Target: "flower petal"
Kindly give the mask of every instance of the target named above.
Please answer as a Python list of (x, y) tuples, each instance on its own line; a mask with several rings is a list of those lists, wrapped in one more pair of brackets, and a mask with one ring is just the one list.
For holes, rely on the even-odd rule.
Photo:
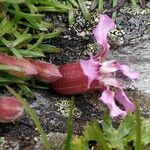
[(116, 79), (108, 77), (105, 78), (103, 78), (99, 80), (105, 84), (103, 85), (111, 86), (119, 88), (122, 87), (122, 83), (118, 82)]
[(112, 61), (107, 61), (102, 63), (102, 65), (100, 69), (101, 74), (106, 74), (116, 72), (117, 70), (121, 70), (123, 74), (132, 79), (138, 79), (140, 77), (140, 73), (138, 72), (132, 72), (128, 66), (127, 65), (123, 65), (119, 64), (116, 60), (110, 60)]
[(80, 64), (82, 69), (83, 69), (84, 74), (88, 77), (88, 89), (89, 89), (92, 82), (93, 81), (96, 79), (98, 79), (100, 74), (99, 72), (100, 64), (98, 61), (94, 61), (93, 57), (91, 56), (89, 60), (80, 60)]
[(100, 20), (97, 26), (93, 31), (93, 33), (98, 43), (102, 45), (103, 47), (102, 54), (101, 52), (101, 57), (105, 56), (106, 55), (108, 51), (110, 46), (109, 47), (107, 36), (110, 31), (115, 27), (115, 23), (114, 22), (110, 17), (105, 14), (101, 15), (103, 14), (100, 14)]
[(121, 88), (120, 90), (115, 96), (115, 100), (116, 100), (121, 104), (124, 106), (126, 112), (131, 112), (135, 111), (135, 107), (134, 103), (130, 101), (125, 93)]
[(105, 104), (107, 105), (110, 111), (110, 116), (113, 117), (121, 116), (123, 119), (127, 114), (127, 113), (119, 108), (115, 103), (114, 96), (115, 95), (113, 91), (106, 89), (108, 90), (105, 90), (102, 94), (102, 95), (99, 99)]
[(112, 61), (107, 61), (102, 63), (102, 65), (100, 69), (101, 74), (106, 74), (115, 72), (120, 68), (120, 64), (115, 60), (110, 60)]
[(120, 69), (123, 73), (123, 74), (132, 79), (138, 79), (140, 77), (140, 73), (138, 72), (131, 72), (129, 67), (126, 65), (120, 65)]

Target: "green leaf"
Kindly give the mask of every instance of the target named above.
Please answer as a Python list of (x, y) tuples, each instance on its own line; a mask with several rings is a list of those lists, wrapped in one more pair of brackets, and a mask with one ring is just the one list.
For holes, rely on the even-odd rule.
[(106, 109), (103, 116), (103, 121), (104, 121), (102, 125), (103, 127), (104, 133), (106, 131), (107, 132), (109, 130), (113, 129), (112, 122), (112, 120), (110, 116), (109, 117), (109, 113), (108, 109)]
[(42, 32), (39, 38), (36, 43), (26, 50), (30, 51), (34, 49), (43, 41), (45, 34), (43, 33)]
[(33, 57), (35, 58), (40, 57), (44, 57), (46, 56), (42, 53), (44, 52), (38, 51), (33, 51), (23, 50), (19, 50), (20, 54), (24, 57), (28, 57), (26, 58)]
[[(117, 5), (118, 1), (119, 0), (113, 0), (113, 7), (115, 7)], [(116, 18), (117, 11), (114, 11), (112, 15), (112, 18)]]
[(43, 44), (41, 44), (37, 47), (40, 48), (40, 51), (50, 53), (59, 53), (63, 51), (62, 49), (57, 47), (53, 45)]
[[(64, 10), (68, 10), (66, 11), (71, 10), (73, 9), (65, 5), (58, 2), (42, 1), (39, 1), (40, 4), (53, 7), (59, 9)], [(47, 11), (46, 9), (45, 11)]]
[(14, 3), (22, 3), (26, 1), (24, 0), (1, 0), (1, 2)]
[(39, 30), (43, 31), (47, 31), (47, 29), (46, 28), (42, 26), (41, 21), (43, 19), (40, 19), (44, 16), (41, 14), (34, 14), (26, 13), (19, 11), (14, 10), (12, 9), (8, 9), (8, 12), (18, 15), (20, 17), (24, 18), (34, 27)]
[[(74, 12), (73, 11), (69, 11), (68, 14), (68, 15), (69, 26), (72, 26), (74, 21)], [(72, 5), (69, 0), (67, 2), (67, 5), (72, 8)]]
[(142, 137), (141, 135), (142, 133), (142, 124), (140, 116), (140, 112), (138, 104), (138, 103), (135, 99), (134, 103), (135, 101), (136, 109), (136, 113), (135, 111), (136, 115), (135, 117), (136, 123), (136, 129), (135, 127), (136, 133), (136, 137), (135, 146), (135, 150), (142, 150), (143, 148), (141, 136)]
[(11, 47), (11, 42), (6, 40), (5, 38), (1, 37), (0, 36), (0, 40), (8, 49), (9, 47), (9, 49), (16, 57), (21, 58), (22, 58), (22, 56), (19, 52), (18, 50), (13, 47)]
[(88, 140), (84, 137), (82, 136), (78, 137), (74, 137), (72, 141), (71, 148), (71, 150), (89, 150)]
[(6, 18), (5, 18), (1, 21), (0, 26), (0, 37), (4, 35), (5, 34), (10, 32), (10, 30), (14, 29), (14, 20), (11, 20), (11, 21)]
[(7, 76), (6, 74), (2, 74), (1, 72), (0, 81), (1, 84), (0, 85), (5, 84), (3, 85), (8, 84), (15, 84), (13, 83), (18, 84), (23, 84), (28, 85), (26, 81), (26, 79), (19, 78), (15, 76), (13, 76), (7, 73)]
[(23, 70), (19, 67), (8, 65), (0, 65), (0, 71), (14, 71), (21, 72)]
[(15, 47), (21, 43), (29, 39), (31, 39), (32, 35), (30, 34), (28, 34), (24, 35), (24, 34), (18, 38), (14, 41), (13, 40), (13, 44), (9, 46), (11, 47)]
[(95, 121), (93, 122), (92, 122), (85, 126), (84, 131), (84, 133), (83, 133), (86, 139), (91, 140), (92, 140), (96, 141), (98, 145), (101, 150), (108, 150), (110, 149), (106, 141), (106, 139), (102, 131), (99, 127), (97, 123)]
[[(98, 2), (98, 8), (101, 13), (103, 10), (104, 4), (104, 0), (97, 0)], [(114, 0), (113, 1), (114, 3)]]
[(38, 12), (37, 8), (33, 5), (31, 0), (26, 0), (25, 3), (25, 4), (30, 10), (31, 14), (37, 13)]
[(123, 150), (125, 146), (126, 148), (128, 144), (128, 139), (125, 138), (133, 131), (133, 130), (135, 126), (135, 119), (133, 115), (129, 115), (123, 120), (121, 122), (118, 128), (117, 129), (113, 127), (112, 122), (112, 120), (109, 115), (108, 110), (105, 112), (104, 118), (104, 122), (102, 123), (104, 134), (107, 140), (110, 145), (111, 148)]
[(68, 12), (68, 10), (61, 9), (50, 6), (40, 6), (38, 7), (37, 5), (36, 9), (37, 8), (39, 12), (44, 12), (42, 11), (46, 12), (44, 11), (49, 12), (60, 12), (65, 13), (63, 12)]
[(78, 7), (78, 5), (76, 1), (74, 0), (67, 0), (71, 3), (73, 3), (71, 4), (75, 7)]
[(132, 4), (136, 7), (139, 7), (137, 5), (139, 1), (140, 0), (130, 0)]
[[(54, 38), (58, 36), (59, 36), (59, 34), (64, 30), (60, 29), (57, 29), (57, 30), (51, 33), (48, 33), (44, 35), (43, 39), (46, 39), (44, 40)], [(33, 38), (35, 39), (39, 39), (41, 35), (41, 34), (37, 35), (34, 35)]]
[(121, 122), (117, 130), (118, 130), (118, 132), (121, 138), (124, 138), (130, 134), (131, 132), (135, 127), (135, 116), (131, 114), (127, 114), (129, 115), (123, 120)]
[(87, 21), (90, 21), (91, 17), (91, 16), (84, 2), (84, 0), (77, 0), (80, 7), (82, 13), (84, 17)]
[(141, 136), (142, 142), (145, 146), (148, 145), (150, 146), (150, 120), (143, 119), (142, 124), (142, 138)]
[[(31, 98), (34, 97), (34, 95), (33, 92), (30, 90), (30, 88), (26, 85), (25, 84), (17, 84), (17, 85), (20, 89), (21, 90), (21, 93), (19, 91), (20, 95), (24, 95)], [(21, 94), (21, 93), (23, 93)]]
[(45, 28), (49, 29), (53, 29), (54, 27), (53, 23), (41, 21), (42, 26)]

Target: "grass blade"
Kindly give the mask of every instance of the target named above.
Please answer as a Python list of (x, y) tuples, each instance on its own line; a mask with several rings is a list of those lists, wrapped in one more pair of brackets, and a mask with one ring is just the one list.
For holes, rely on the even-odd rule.
[[(73, 11), (69, 11), (68, 14), (68, 15), (69, 26), (72, 26), (74, 21), (74, 12)], [(72, 5), (69, 0), (67, 2), (67, 5), (72, 8)]]
[(10, 32), (10, 29), (11, 31), (14, 27), (14, 20), (11, 20), (11, 21), (6, 18), (5, 18), (1, 21), (0, 26), (0, 37), (9, 32)]
[(35, 49), (43, 40), (44, 38), (44, 34), (42, 32), (39, 38), (36, 43), (29, 48), (28, 47), (28, 51), (31, 50)]
[(68, 10), (61, 9), (50, 6), (42, 6), (38, 7), (35, 8), (37, 8), (39, 12), (44, 12), (42, 11), (46, 12), (44, 11), (51, 12), (60, 12), (65, 13), (63, 12), (68, 12)]
[(19, 52), (18, 50), (13, 47), (11, 47), (11, 43), (4, 38), (2, 37), (1, 36), (0, 40), (8, 49), (9, 47), (9, 49), (16, 57), (21, 58), (22, 58), (22, 56)]
[(104, 0), (98, 0), (98, 9), (101, 13), (103, 10), (104, 4)]
[[(78, 7), (78, 5), (76, 1), (74, 0), (67, 0), (71, 3), (73, 3), (71, 4), (75, 7)], [(69, 5), (69, 7), (70, 7), (70, 6)]]
[[(23, 57), (26, 57), (29, 58), (29, 57), (33, 57), (36, 58), (36, 57), (45, 57), (45, 55), (43, 54), (43, 52), (37, 50), (37, 51), (19, 50), (20, 53)], [(36, 49), (35, 49), (36, 50)]]
[(10, 47), (14, 47), (27, 40), (31, 38), (33, 36), (30, 34), (25, 34), (27, 35), (23, 35), (16, 39)]
[(136, 110), (135, 114), (137, 115), (135, 116), (136, 122), (136, 137), (135, 146), (135, 150), (142, 150), (143, 149), (141, 136), (142, 132), (142, 122), (140, 116), (140, 112), (138, 104), (138, 103), (135, 99), (134, 103), (135, 101)]
[(59, 53), (63, 51), (62, 49), (57, 47), (53, 45), (43, 44), (41, 44), (37, 47), (41, 49), (40, 51), (42, 52), (51, 53)]
[(74, 100), (71, 100), (70, 109), (70, 110), (67, 122), (67, 137), (66, 138), (64, 150), (70, 150), (71, 146), (72, 137), (73, 129), (73, 112), (74, 104)]
[(29, 106), (27, 102), (18, 94), (11, 88), (8, 86), (5, 87), (11, 92), (9, 93), (12, 93), (19, 101), (20, 102), (21, 102), (24, 107), (24, 108), (29, 115), (30, 115), (33, 120), (35, 124), (38, 129), (38, 130), (41, 135), (44, 145), (46, 150), (50, 150), (51, 148), (50, 144), (49, 143), (45, 133), (44, 132), (43, 128), (42, 128), (38, 119), (38, 118), (34, 112)]
[[(113, 7), (115, 7), (117, 5), (118, 1), (119, 0), (113, 0)], [(112, 18), (115, 18), (117, 13), (117, 11), (114, 11), (112, 15)]]
[(18, 71), (18, 72), (22, 71), (22, 69), (18, 67), (14, 66), (4, 65), (0, 65), (0, 71)]
[(137, 0), (130, 0), (133, 6), (137, 7), (139, 6), (137, 6), (139, 1)]
[(21, 84), (17, 84), (17, 85), (20, 89), (21, 91), (19, 93), (20, 95), (24, 95), (31, 98), (35, 96), (34, 95), (33, 93), (27, 85)]
[[(58, 2), (42, 1), (38, 2), (41, 3), (43, 5), (45, 5), (53, 7), (59, 9), (68, 11), (73, 9), (65, 5)], [(47, 11), (46, 9), (45, 11)]]
[(24, 0), (14, 0), (16, 1), (12, 0), (1, 0), (1, 2), (14, 3), (22, 3), (26, 1)]
[[(43, 38), (44, 40), (47, 39), (55, 38), (55, 37), (59, 36), (59, 35), (62, 31), (62, 29), (58, 29), (58, 30), (51, 33), (45, 34)], [(38, 39), (40, 38), (41, 34), (37, 35), (34, 35), (33, 38)]]
[(84, 0), (77, 0), (80, 7), (82, 13), (84, 17), (87, 21), (90, 21), (91, 17), (91, 16), (84, 2)]

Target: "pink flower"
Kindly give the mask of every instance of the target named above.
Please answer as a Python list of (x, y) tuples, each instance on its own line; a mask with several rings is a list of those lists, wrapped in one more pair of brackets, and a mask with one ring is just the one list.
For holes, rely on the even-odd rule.
[[(100, 98), (101, 101), (107, 105), (110, 111), (110, 116), (113, 117), (119, 116), (124, 117), (126, 116), (127, 112), (132, 112), (135, 110), (135, 106), (134, 105), (128, 98), (124, 92), (122, 87), (122, 83), (118, 82), (116, 78), (116, 73), (118, 70), (122, 71), (122, 75), (123, 74), (131, 79), (135, 79), (139, 78), (140, 74), (137, 72), (131, 72), (128, 66), (119, 64), (116, 60), (112, 60), (110, 61), (102, 62), (100, 63), (101, 67), (99, 67), (99, 72), (96, 72), (95, 75), (97, 75), (97, 73), (100, 73), (99, 82), (103, 83), (104, 86), (106, 86), (106, 91), (105, 89)], [(99, 57), (99, 60), (102, 60), (107, 54), (110, 47), (108, 41), (107, 36), (110, 31), (115, 27), (115, 24), (113, 20), (106, 15), (100, 15), (100, 20), (97, 26), (93, 31), (95, 37), (98, 43), (102, 45), (102, 50), (100, 54), (94, 58)], [(117, 101), (121, 104), (123, 105), (125, 110), (121, 110), (116, 104), (115, 101)], [(115, 92), (114, 92), (111, 90), (115, 87), (116, 88)], [(89, 82), (91, 82), (91, 78), (89, 78)], [(95, 80), (97, 78), (96, 76)]]
[[(135, 106), (134, 105), (128, 98), (123, 90), (123, 84), (122, 82), (117, 80), (116, 72), (119, 70), (123, 72), (121, 73), (131, 79), (138, 79), (140, 75), (138, 72), (131, 72), (128, 66), (126, 65), (120, 65), (117, 61), (113, 60), (114, 61), (108, 61), (104, 62), (100, 68), (101, 75), (99, 79), (104, 85), (106, 88), (106, 90), (104, 90), (101, 97), (100, 98), (101, 101), (107, 105), (110, 110), (110, 116), (113, 117), (122, 116), (120, 117), (125, 117), (128, 112), (132, 112), (135, 110)], [(124, 109), (125, 110), (121, 110), (116, 104), (116, 101), (123, 105)]]
[[(91, 55), (89, 60), (81, 60), (75, 63), (71, 63), (63, 65), (60, 66), (59, 70), (62, 75), (62, 78), (53, 83), (53, 87), (58, 93), (66, 95), (77, 94), (83, 93), (84, 92), (90, 90), (96, 89), (102, 91), (102, 94), (100, 98), (99, 98), (103, 103), (107, 105), (110, 111), (110, 116), (112, 117), (116, 117), (121, 116), (123, 119), (127, 114), (129, 112), (133, 112), (135, 109), (134, 103), (130, 101), (123, 90), (123, 82), (119, 81), (117, 76), (117, 72), (119, 71), (125, 76), (131, 79), (138, 79), (141, 75), (137, 72), (132, 72), (128, 66), (127, 65), (123, 65), (117, 62), (116, 60), (104, 61), (105, 56), (106, 56), (109, 49), (109, 43), (108, 45), (107, 35), (110, 30), (114, 28), (115, 25), (113, 20), (106, 15), (100, 15), (100, 21), (97, 27), (95, 28), (93, 32), (95, 35), (97, 42), (103, 46), (102, 50), (98, 55), (93, 57), (92, 55)], [(116, 103), (116, 102), (120, 103), (123, 107), (123, 109), (119, 107)]]
[[(126, 76), (131, 79), (138, 79), (140, 76), (141, 75), (137, 72), (132, 72), (128, 66), (126, 65), (122, 65), (120, 64), (115, 60), (100, 62), (96, 59), (96, 60), (91, 57), (90, 60), (85, 61), (81, 61), (81, 65), (84, 73), (88, 78), (88, 87), (89, 89), (93, 88), (91, 85), (91, 84), (94, 80), (98, 80), (99, 82), (99, 89), (102, 90), (103, 90), (102, 95), (100, 98), (101, 101), (107, 105), (110, 110), (110, 116), (113, 117), (122, 116), (120, 117), (125, 117), (128, 112), (132, 112), (135, 110), (135, 106), (134, 105), (128, 98), (123, 90), (123, 82), (116, 80), (119, 78), (115, 75), (117, 71), (121, 71), (124, 76)], [(122, 110), (116, 105), (116, 101), (120, 103), (120, 104), (124, 106), (124, 110)]]

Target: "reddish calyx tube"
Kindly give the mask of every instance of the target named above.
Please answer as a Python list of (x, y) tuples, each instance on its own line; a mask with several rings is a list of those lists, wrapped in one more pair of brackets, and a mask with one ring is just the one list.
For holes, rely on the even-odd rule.
[(87, 75), (85, 74), (81, 65), (81, 62), (77, 62), (75, 63), (71, 63), (59, 66), (59, 70), (63, 77), (56, 81), (57, 82), (52, 83), (52, 88), (59, 93), (63, 95), (69, 95), (80, 94), (85, 92), (89, 90), (98, 89), (100, 88), (100, 84), (98, 80), (94, 79), (96, 80), (91, 81), (90, 86), (89, 84), (89, 80)]

